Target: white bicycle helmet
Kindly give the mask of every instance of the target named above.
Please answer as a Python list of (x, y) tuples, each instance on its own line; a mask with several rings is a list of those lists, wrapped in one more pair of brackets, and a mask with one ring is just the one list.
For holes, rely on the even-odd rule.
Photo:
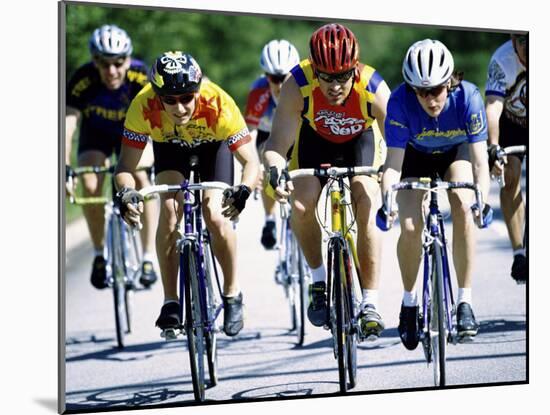
[(300, 61), (298, 52), (292, 44), (286, 40), (272, 40), (263, 47), (260, 61), (260, 65), (266, 73), (273, 75), (285, 75)]
[(448, 81), (452, 74), (454, 69), (454, 61), (451, 54), (444, 44), (436, 40), (427, 39), (413, 43), (408, 50), (403, 61), (402, 72), (405, 82), (413, 87), (422, 88), (429, 88), (441, 85)]
[(133, 49), (131, 40), (126, 31), (114, 25), (103, 25), (95, 30), (92, 35), (89, 42), (90, 51), (93, 56), (115, 57), (124, 56), (129, 56), (132, 52)]

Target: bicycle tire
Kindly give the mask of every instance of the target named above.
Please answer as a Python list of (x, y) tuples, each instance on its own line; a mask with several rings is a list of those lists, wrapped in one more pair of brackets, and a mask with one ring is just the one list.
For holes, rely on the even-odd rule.
[[(444, 294), (443, 277), (444, 279), (441, 247), (435, 242), (432, 247), (433, 251), (432, 266), (432, 315), (430, 333), (433, 357), (434, 385), (444, 387), (446, 383), (446, 352), (447, 338), (446, 327), (447, 315), (444, 298)], [(432, 335), (437, 331), (437, 336)]]
[(347, 390), (347, 370), (346, 365), (347, 355), (345, 335), (344, 306), (344, 301), (342, 285), (341, 264), (341, 248), (338, 241), (332, 245), (333, 255), (333, 294), (334, 300), (332, 305), (335, 309), (335, 321), (332, 323), (336, 325), (335, 330), (336, 335), (334, 339), (336, 343), (336, 349), (338, 367), (339, 383), (340, 392), (344, 394)]
[(203, 244), (204, 262), (206, 289), (207, 299), (206, 297), (208, 329), (205, 330), (205, 343), (207, 355), (208, 370), (209, 374), (210, 386), (216, 386), (218, 382), (218, 370), (217, 347), (217, 329), (215, 325), (216, 315), (215, 315), (217, 306), (212, 281), (212, 267), (215, 266), (211, 253), (209, 243), (205, 242)]
[(305, 259), (302, 252), (297, 245), (298, 255), (298, 296), (299, 300), (298, 309), (298, 316), (297, 320), (299, 324), (296, 331), (297, 339), (297, 343), (300, 347), (304, 344), (305, 336), (306, 306), (307, 284), (307, 267)]
[(109, 220), (109, 258), (111, 263), (112, 283), (114, 305), (117, 346), (120, 350), (124, 348), (124, 340), (127, 324), (126, 298), (125, 275), (126, 274), (122, 249), (122, 225), (121, 220), (117, 215), (112, 214)]
[(185, 311), (185, 327), (188, 349), (193, 390), (195, 400), (202, 402), (205, 398), (205, 385), (204, 354), (205, 350), (204, 343), (204, 338), (203, 321), (200, 306), (200, 296), (197, 278), (196, 256), (195, 255), (196, 249), (190, 244), (186, 244), (183, 249), (183, 257), (186, 268), (184, 281)]
[[(124, 232), (125, 237), (122, 251), (125, 267), (125, 301), (126, 331), (128, 334), (132, 332), (132, 294), (134, 291), (135, 285), (135, 281), (138, 277), (138, 273), (141, 267), (141, 246), (139, 238), (136, 234), (125, 229)], [(123, 222), (122, 226), (126, 226)]]
[(352, 320), (356, 314), (355, 311), (355, 296), (353, 284), (353, 276), (350, 257), (348, 249), (342, 249), (343, 261), (346, 281), (344, 296), (344, 315), (346, 331), (345, 332), (346, 341), (347, 365), (349, 381), (349, 389), (356, 387), (357, 371), (357, 335), (356, 331), (352, 329)]

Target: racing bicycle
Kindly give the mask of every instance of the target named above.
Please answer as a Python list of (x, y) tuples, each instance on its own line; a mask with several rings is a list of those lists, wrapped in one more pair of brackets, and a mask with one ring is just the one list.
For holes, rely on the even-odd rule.
[[(201, 191), (208, 189), (227, 190), (230, 186), (222, 182), (200, 182), (198, 170), (198, 158), (192, 156), (190, 162), (191, 171), (189, 177), (180, 184), (172, 185), (156, 185), (144, 188), (138, 192), (145, 197), (154, 194), (183, 192), (183, 216), (178, 219), (177, 231), (179, 235), (176, 246), (179, 257), (179, 289), (180, 319), (182, 323), (179, 327), (162, 330), (161, 336), (168, 340), (174, 340), (180, 335), (186, 335), (194, 396), (197, 401), (205, 401), (205, 388), (214, 386), (218, 384), (217, 363), (217, 334), (221, 331), (217, 324), (217, 320), (223, 308), (221, 297), (222, 291), (218, 272), (211, 245), (208, 230), (203, 225)], [(206, 370), (209, 375), (209, 384), (206, 383)], [(185, 309), (185, 319), (183, 315)]]
[[(393, 212), (393, 194), (401, 190), (417, 190), (426, 192), (424, 197), (429, 199), (429, 207), (425, 217), (425, 226), (423, 230), (423, 279), (422, 306), (420, 320), (420, 338), (428, 366), (432, 364), (434, 384), (441, 387), (446, 386), (446, 366), (447, 344), (471, 341), (469, 337), (465, 336), (459, 338), (456, 326), (456, 306), (453, 296), (443, 216), (439, 210), (438, 190), (469, 189), (475, 192), (476, 206), (483, 206), (481, 192), (476, 184), (467, 182), (450, 182), (442, 181), (436, 176), (428, 178), (420, 178), (416, 181), (403, 181), (393, 185), (391, 189), (385, 196), (384, 204), (387, 212)], [(485, 220), (481, 212), (478, 226), (485, 227)], [(391, 227), (389, 215), (386, 221), (386, 230)]]

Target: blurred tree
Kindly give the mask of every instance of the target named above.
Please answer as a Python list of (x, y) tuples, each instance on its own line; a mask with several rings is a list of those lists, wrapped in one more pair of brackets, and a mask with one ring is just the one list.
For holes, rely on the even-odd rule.
[[(205, 73), (234, 97), (239, 106), (243, 109), (250, 84), (261, 74), (259, 59), (263, 45), (273, 38), (284, 38), (295, 44), (302, 58), (308, 57), (308, 42), (312, 32), (325, 22), (316, 20), (184, 11), (143, 7), (105, 6), (82, 4), (68, 4), (66, 24), (66, 68), (68, 76), (78, 67), (89, 60), (88, 41), (93, 30), (103, 24), (115, 24), (125, 29), (131, 37), (134, 45), (134, 55), (149, 64), (165, 50), (183, 50), (192, 54), (197, 60)], [(495, 49), (509, 38), (505, 33), (472, 31), (397, 24), (383, 24), (343, 21), (356, 35), (360, 44), (360, 60), (378, 69), (392, 90), (402, 82), (401, 63), (406, 50), (414, 41), (426, 38), (440, 39), (454, 54), (456, 68), (465, 71), (465, 78), (477, 84), (483, 93), (488, 61)]]

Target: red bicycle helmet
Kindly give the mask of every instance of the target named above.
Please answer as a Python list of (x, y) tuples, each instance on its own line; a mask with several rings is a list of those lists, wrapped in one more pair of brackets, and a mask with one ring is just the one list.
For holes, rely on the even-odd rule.
[(345, 26), (338, 24), (328, 24), (323, 26), (314, 32), (310, 40), (310, 59), (315, 69), (321, 72), (332, 74), (345, 72), (350, 70), (355, 67), (358, 61), (359, 51), (359, 46), (355, 35)]

